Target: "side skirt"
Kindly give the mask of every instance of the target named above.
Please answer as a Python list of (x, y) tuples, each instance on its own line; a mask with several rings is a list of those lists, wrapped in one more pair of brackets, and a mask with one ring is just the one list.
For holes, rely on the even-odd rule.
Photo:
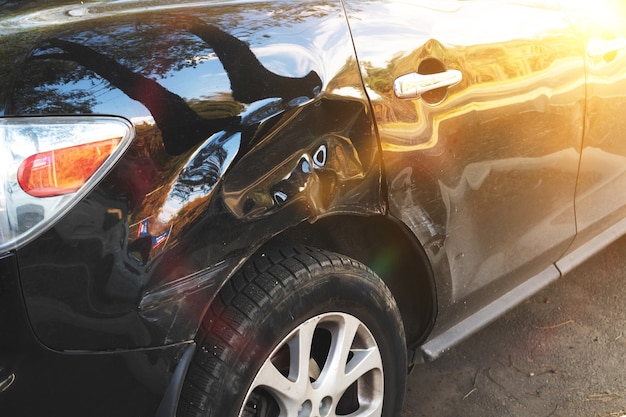
[(626, 218), (616, 223), (579, 247), (569, 253), (556, 262), (557, 268), (561, 271), (563, 275), (569, 272), (589, 259), (594, 255), (610, 245), (617, 240), (626, 234)]
[(561, 275), (558, 269), (553, 265), (508, 292), (468, 317), (434, 337), (421, 346), (421, 354), (425, 361), (431, 361), (437, 358), (446, 351), (496, 319), (506, 312), (559, 278)]

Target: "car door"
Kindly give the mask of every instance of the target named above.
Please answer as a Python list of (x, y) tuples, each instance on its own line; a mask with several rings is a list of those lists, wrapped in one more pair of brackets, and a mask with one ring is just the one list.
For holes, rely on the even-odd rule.
[[(551, 265), (569, 246), (576, 232), (573, 204), (584, 120), (584, 65), (578, 42), (567, 18), (555, 1), (473, 0), (345, 1), (364, 81), (375, 113), (385, 165), (390, 214), (400, 219), (421, 240), (438, 278), (439, 306), (454, 304), (469, 311), (470, 299), (485, 304), (532, 276), (558, 277), (558, 272)], [(461, 311), (451, 310), (457, 319)]]
[[(611, 241), (613, 237), (626, 233), (626, 223), (623, 219), (626, 214), (626, 132), (626, 77), (624, 70), (626, 66), (626, 0), (604, 0), (595, 2), (575, 1), (561, 1), (580, 37), (580, 45), (584, 48), (588, 80), (584, 140), (576, 199), (576, 211), (579, 234), (569, 253), (559, 264), (560, 269), (568, 270), (584, 260), (601, 246)], [(595, 240), (590, 239), (599, 234), (605, 235)]]

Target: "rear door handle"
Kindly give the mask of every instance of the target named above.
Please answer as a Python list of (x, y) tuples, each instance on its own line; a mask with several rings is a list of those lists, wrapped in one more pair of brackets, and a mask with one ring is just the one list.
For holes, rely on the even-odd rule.
[(626, 40), (621, 38), (616, 39), (591, 39), (588, 44), (587, 49), (587, 53), (589, 57), (594, 58), (599, 58), (603, 57), (608, 54), (614, 53), (626, 48)]
[(442, 72), (431, 74), (426, 74), (412, 73), (400, 76), (394, 82), (394, 91), (397, 98), (404, 99), (416, 99), (426, 92), (441, 88), (454, 86), (462, 80), (463, 76), (461, 71), (452, 69)]

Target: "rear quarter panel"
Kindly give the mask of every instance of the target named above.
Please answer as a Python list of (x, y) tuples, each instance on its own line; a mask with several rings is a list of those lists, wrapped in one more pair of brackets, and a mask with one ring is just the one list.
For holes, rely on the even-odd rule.
[(64, 350), (126, 349), (175, 343), (192, 339), (205, 309), (226, 278), (265, 240), (296, 224), (336, 213), (375, 214), (382, 211), (378, 146), (341, 2), (313, 1), (241, 2), (199, 3), (124, 2), (46, 7), (24, 4), (0, 18), (2, 64), (0, 113), (5, 117), (66, 114), (74, 115), (109, 114), (123, 117), (133, 122), (136, 138), (125, 156), (98, 186), (65, 217), (35, 241), (18, 250), (21, 279), (27, 308), (35, 333), (47, 346)]

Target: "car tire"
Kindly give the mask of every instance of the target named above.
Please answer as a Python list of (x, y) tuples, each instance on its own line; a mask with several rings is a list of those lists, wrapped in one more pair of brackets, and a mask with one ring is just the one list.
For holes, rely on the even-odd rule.
[(224, 286), (207, 312), (197, 339), (198, 347), (184, 382), (178, 408), (177, 417), (322, 417), (339, 415), (392, 417), (400, 415), (404, 395), (407, 371), (407, 353), (403, 327), (398, 309), (390, 292), (381, 279), (365, 266), (345, 256), (307, 247), (269, 247), (260, 251)]

